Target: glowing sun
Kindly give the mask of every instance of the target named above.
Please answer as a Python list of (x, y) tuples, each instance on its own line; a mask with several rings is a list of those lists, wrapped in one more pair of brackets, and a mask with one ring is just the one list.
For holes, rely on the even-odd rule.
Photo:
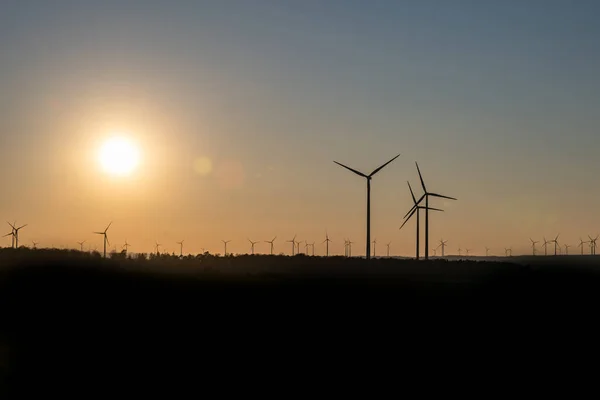
[(99, 158), (102, 168), (108, 173), (121, 176), (128, 175), (135, 170), (139, 163), (140, 153), (138, 147), (131, 141), (124, 137), (114, 137), (107, 140), (102, 146), (99, 153)]

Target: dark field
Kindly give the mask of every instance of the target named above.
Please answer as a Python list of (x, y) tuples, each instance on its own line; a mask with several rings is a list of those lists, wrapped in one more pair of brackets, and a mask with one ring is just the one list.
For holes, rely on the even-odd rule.
[[(177, 389), (201, 380), (208, 386), (216, 376), (237, 381), (241, 377), (267, 381), (282, 373), (287, 379), (307, 380), (306, 374), (381, 366), (387, 363), (408, 363), (418, 369), (443, 357), (448, 362), (469, 353), (484, 353), (491, 359), (503, 353), (506, 343), (531, 351), (552, 338), (583, 337), (594, 331), (600, 290), (600, 257), (548, 257), (510, 258), (505, 262), (376, 259), (367, 264), (362, 259), (264, 256), (161, 258), (145, 261), (125, 259), (105, 260), (82, 253), (53, 250), (0, 250), (0, 299), (2, 306), (0, 364), (2, 390), (12, 393), (73, 391), (83, 397), (106, 389), (113, 393), (123, 385), (145, 391), (177, 381)], [(555, 341), (550, 347), (554, 355), (558, 347)]]

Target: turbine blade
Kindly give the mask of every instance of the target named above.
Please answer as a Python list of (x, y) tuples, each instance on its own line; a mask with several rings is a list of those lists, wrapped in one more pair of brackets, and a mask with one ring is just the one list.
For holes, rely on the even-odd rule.
[(407, 218), (409, 214), (413, 213), (415, 209), (417, 209), (420, 207), (417, 205), (413, 205), (413, 207), (411, 207), (411, 209), (407, 212), (403, 218), (404, 219), (406, 219)]
[(103, 235), (105, 233), (103, 232), (92, 232), (95, 234), (99, 234)]
[(14, 225), (7, 221), (7, 223), (13, 228), (11, 229), (16, 229)]
[(431, 210), (437, 211), (444, 212), (444, 210), (436, 208), (429, 207), (428, 209)]
[(428, 193), (428, 195), (436, 197), (449, 199), (452, 200), (458, 200), (455, 198), (451, 197), (438, 194), (434, 193)]
[(399, 154), (398, 154), (390, 160), (373, 171), (369, 176), (370, 177), (374, 176), (374, 175), (382, 169), (393, 161), (401, 155)]
[(423, 189), (426, 194), (427, 192), (426, 187), (424, 183), (424, 181), (421, 174), (420, 169), (417, 162), (415, 162), (418, 172), (419, 176), (422, 186)]
[(408, 186), (415, 205), (417, 204), (417, 202), (413, 192), (412, 188), (410, 184), (411, 183), (407, 181)]
[(19, 230), (27, 226), (29, 224), (25, 224), (23, 225), (18, 228), (15, 229), (18, 230)]
[(369, 178), (366, 175), (361, 172), (351, 168), (336, 161), (333, 162), (355, 173), (356, 174), (366, 178)]
[(402, 228), (410, 219), (418, 209), (419, 208), (414, 208), (412, 212), (410, 214), (405, 220), (399, 229), (403, 229)]
[(104, 232), (106, 233), (110, 227), (112, 223), (112, 220), (107, 227)]

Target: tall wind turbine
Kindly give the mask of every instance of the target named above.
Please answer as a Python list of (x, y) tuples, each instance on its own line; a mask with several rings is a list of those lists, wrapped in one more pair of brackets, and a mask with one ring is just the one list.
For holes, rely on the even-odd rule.
[(588, 236), (590, 240), (590, 245), (591, 255), (596, 255), (596, 242), (600, 237), (598, 234), (594, 239), (590, 236)]
[(304, 241), (297, 241), (296, 244), (297, 249), (296, 254), (300, 254), (300, 244)]
[(254, 242), (249, 239), (248, 240), (251, 244), (251, 254), (254, 255), (254, 248), (255, 244), (260, 243), (257, 241), (258, 242)]
[(530, 238), (530, 240), (532, 244), (532, 252), (534, 257), (536, 254), (536, 244), (540, 242), (538, 241), (534, 241), (534, 240)]
[(110, 227), (112, 223), (112, 220), (107, 227), (103, 232), (95, 232), (93, 233), (103, 235), (104, 248), (104, 252), (103, 255), (105, 259), (106, 257), (106, 248), (107, 244), (110, 244), (108, 240), (107, 233), (107, 232)]
[(390, 257), (390, 248), (391, 242), (389, 242), (386, 244), (387, 248), (387, 257)]
[(159, 254), (159, 250), (160, 246), (162, 246), (161, 244), (156, 241), (155, 242), (155, 247), (157, 255)]
[(558, 240), (558, 238), (560, 234), (559, 234), (554, 238), (556, 239), (551, 240), (550, 243), (554, 243), (555, 252), (554, 253), (555, 257), (557, 254), (557, 249), (559, 245)]
[(230, 240), (222, 240), (222, 241), (224, 244), (224, 256), (227, 256), (227, 244), (232, 241)]
[[(425, 200), (425, 215), (426, 219), (425, 224), (425, 259), (428, 260), (429, 256), (429, 201), (429, 197), (435, 197), (448, 199), (453, 200), (458, 200), (455, 198), (430, 192), (427, 191), (422, 175), (417, 162), (416, 165), (424, 193), (417, 203), (419, 205), (424, 198)], [(405, 215), (405, 219), (410, 213), (411, 211)], [(413, 207), (416, 208), (416, 206)]]
[(581, 255), (584, 255), (584, 250), (583, 245), (586, 243), (588, 243), (588, 241), (583, 241), (580, 237), (580, 244), (577, 246), (581, 248)]
[(295, 234), (293, 238), (293, 239), (285, 241), (291, 243), (292, 245), (292, 251), (291, 255), (294, 256), (295, 250), (295, 242), (296, 244), (295, 240), (297, 235)]
[(349, 239), (347, 240), (348, 252), (348, 257), (352, 257), (352, 244), (355, 242), (353, 242)]
[(439, 248), (440, 246), (442, 249), (442, 257), (446, 256), (445, 255), (445, 248), (448, 242), (448, 240), (445, 241), (441, 239), (440, 242)]
[(183, 244), (185, 240), (183, 240), (179, 242), (175, 242), (180, 245), (180, 257), (183, 257)]
[(126, 240), (123, 246), (123, 247), (125, 250), (125, 254), (126, 256), (128, 252), (128, 248), (132, 245), (130, 244), (129, 244), (127, 240)]
[(270, 241), (265, 241), (265, 242), (270, 244), (270, 255), (273, 255), (274, 241), (276, 240), (277, 236), (276, 236)]
[(326, 232), (326, 239), (322, 242), (325, 243), (326, 243), (326, 256), (329, 257), (329, 242), (331, 242), (331, 240), (329, 239), (327, 231)]
[[(413, 192), (411, 187), (410, 182), (407, 181), (408, 186), (413, 200), (413, 206), (409, 212), (405, 217), (405, 221), (404, 222), (399, 229), (401, 229), (410, 219), (415, 213), (417, 219), (416, 223), (416, 260), (419, 260), (420, 256), (420, 244), (419, 246), (420, 238), (420, 210), (427, 207), (420, 206), (416, 199)], [(428, 208), (437, 211), (443, 211), (443, 210), (435, 208)]]
[(12, 228), (14, 233), (13, 238), (14, 236), (15, 246), (13, 247), (18, 248), (19, 246), (19, 230), (27, 226), (29, 224), (25, 224), (17, 228), (15, 225), (16, 225), (16, 221), (15, 224), (8, 223)]
[(77, 242), (80, 246), (80, 252), (83, 252), (83, 246), (86, 241), (87, 240), (85, 240), (81, 242)]
[(544, 256), (547, 256), (547, 245), (552, 242), (551, 241), (547, 241), (545, 237), (543, 238), (544, 244), (543, 242), (544, 252)]
[(564, 244), (565, 250), (565, 255), (569, 256), (567, 255), (569, 255), (568, 250), (568, 249), (573, 246), (566, 244)]
[(366, 259), (370, 261), (370, 248), (371, 244), (370, 235), (370, 198), (371, 180), (374, 175), (390, 163), (400, 156), (399, 154), (384, 164), (374, 170), (368, 175), (335, 161), (333, 162), (339, 165), (362, 177), (366, 178), (367, 182), (367, 203), (366, 242)]

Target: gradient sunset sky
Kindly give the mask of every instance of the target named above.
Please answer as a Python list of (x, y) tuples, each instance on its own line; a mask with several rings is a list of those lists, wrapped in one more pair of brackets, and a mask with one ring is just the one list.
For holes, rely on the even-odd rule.
[[(0, 14), (0, 221), (8, 234), (7, 221), (30, 224), (21, 233), (22, 245), (37, 240), (41, 246), (78, 247), (77, 241), (85, 240), (101, 249), (102, 237), (91, 234), (113, 221), (108, 238), (120, 247), (127, 238), (134, 252), (150, 252), (158, 240), (168, 252), (179, 250), (175, 242), (185, 238), (185, 252), (223, 251), (221, 239), (230, 239), (229, 252), (249, 252), (247, 238), (264, 241), (276, 235), (275, 252), (289, 252), (288, 239), (316, 241), (315, 252), (323, 255), (325, 230), (333, 240), (331, 251), (343, 255), (343, 237), (354, 240), (353, 255), (364, 255), (366, 181), (334, 164), (333, 159), (367, 173), (400, 152), (400, 157), (374, 177), (372, 184), (372, 237), (378, 240), (377, 254), (383, 254), (388, 241), (394, 255), (414, 255), (414, 222), (398, 230), (412, 201), (405, 182), (409, 180), (421, 195), (415, 164), (418, 160), (429, 190), (459, 198), (459, 202), (433, 201), (447, 212), (431, 217), (431, 248), (442, 237), (449, 240), (448, 254), (467, 248), (480, 255), (488, 245), (496, 255), (512, 245), (514, 255), (529, 252), (529, 237), (539, 240), (561, 234), (562, 242), (577, 245), (579, 237), (600, 234), (600, 77), (600, 2), (590, 0), (418, 1), (297, 0), (135, 1), (3, 1)], [(139, 168), (126, 178), (107, 175), (100, 167), (97, 154), (102, 143), (117, 132), (139, 144), (142, 156)], [(255, 250), (267, 253), (269, 244), (261, 243)], [(1, 247), (10, 245), (9, 238), (2, 238)]]

